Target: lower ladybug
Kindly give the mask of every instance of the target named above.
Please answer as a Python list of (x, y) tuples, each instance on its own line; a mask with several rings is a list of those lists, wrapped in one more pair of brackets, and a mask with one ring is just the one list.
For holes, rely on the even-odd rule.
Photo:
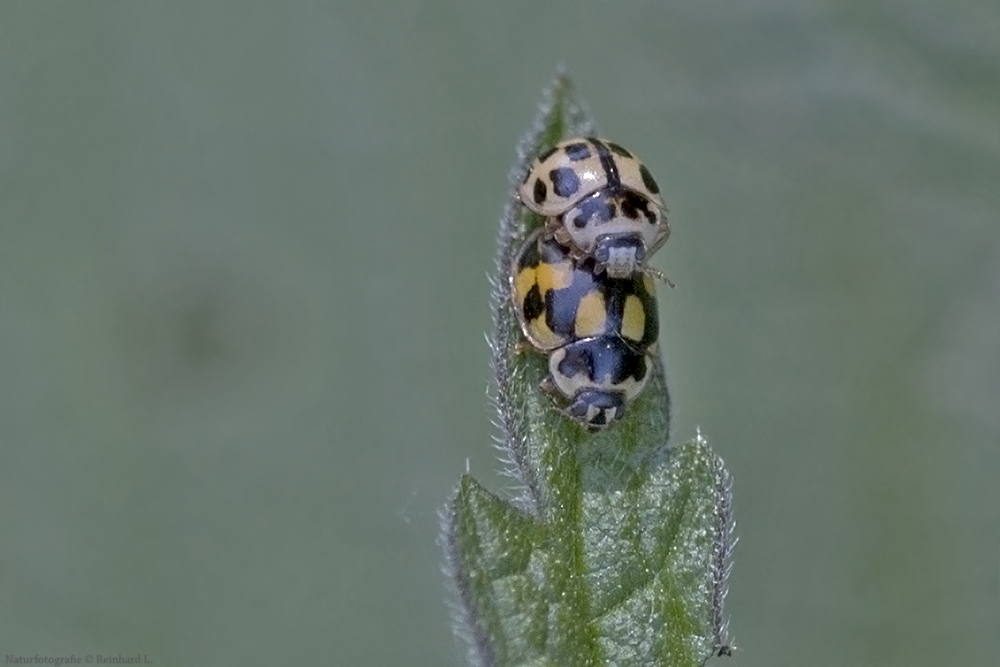
[(629, 405), (643, 390), (650, 372), (650, 359), (657, 354), (658, 318), (653, 280), (643, 272), (624, 278), (611, 278), (607, 272), (596, 272), (594, 258), (574, 258), (568, 250), (543, 230), (538, 230), (527, 239), (517, 254), (510, 272), (511, 293), (517, 318), (530, 346), (548, 356), (549, 374), (541, 386), (559, 398), (566, 414), (593, 430), (604, 428), (623, 417)]

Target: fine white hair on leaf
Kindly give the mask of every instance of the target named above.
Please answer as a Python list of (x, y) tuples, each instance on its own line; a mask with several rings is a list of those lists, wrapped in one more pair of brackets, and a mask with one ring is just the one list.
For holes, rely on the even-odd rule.
[(521, 501), (531, 513), (537, 515), (540, 490), (528, 458), (529, 445), (524, 406), (520, 404), (511, 390), (515, 373), (511, 357), (518, 341), (519, 330), (510, 300), (509, 274), (516, 252), (527, 233), (522, 218), (524, 209), (518, 197), (518, 187), (525, 177), (545, 134), (557, 104), (564, 104), (561, 115), (565, 120), (565, 132), (576, 136), (592, 134), (595, 129), (590, 112), (574, 96), (565, 94), (570, 85), (565, 68), (561, 66), (557, 68), (553, 84), (546, 90), (531, 129), (522, 137), (517, 146), (515, 163), (508, 173), (508, 199), (499, 223), (494, 271), (490, 278), (493, 334), (489, 341), (495, 386), (491, 401), (497, 410), (501, 433), (500, 448), (503, 453), (501, 461), (512, 478), (520, 481)]
[[(470, 602), (468, 586), (456, 545), (457, 523), (453, 504), (449, 504), (439, 512), (440, 527), (440, 541), (446, 557), (443, 569), (448, 590), (447, 602), (453, 621), (453, 633), (466, 647), (469, 664), (475, 667), (491, 667), (495, 664), (487, 637), (478, 629)], [(452, 497), (457, 497), (460, 491), (457, 487)]]
[[(728, 581), (733, 567), (732, 554), (738, 540), (735, 536), (735, 521), (732, 510), (732, 477), (721, 458), (716, 458), (716, 482), (719, 499), (717, 510), (717, 528), (716, 543), (713, 555), (713, 589), (712, 606), (716, 651), (718, 655), (729, 654), (735, 647), (729, 636), (729, 618), (725, 611), (725, 600), (728, 594)], [(699, 442), (705, 442), (699, 429), (696, 436)]]

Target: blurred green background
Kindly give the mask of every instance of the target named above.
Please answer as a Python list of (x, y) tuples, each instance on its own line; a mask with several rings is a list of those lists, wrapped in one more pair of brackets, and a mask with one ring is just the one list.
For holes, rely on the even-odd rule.
[(729, 597), (737, 665), (892, 666), (991, 665), (1000, 651), (1000, 6), (992, 0), (687, 2), (345, 3), (7, 2), (0, 11), (0, 654), (146, 654), (159, 665), (463, 665), (465, 647), (452, 637), (437, 539), (438, 511), (466, 468), (498, 489), (487, 390), (488, 272), (515, 147), (558, 63), (566, 64), (606, 135), (640, 153), (665, 190), (675, 232), (656, 262), (679, 286), (661, 290), (662, 341), (675, 405), (674, 439), (688, 440), (699, 426), (732, 468), (740, 539)]

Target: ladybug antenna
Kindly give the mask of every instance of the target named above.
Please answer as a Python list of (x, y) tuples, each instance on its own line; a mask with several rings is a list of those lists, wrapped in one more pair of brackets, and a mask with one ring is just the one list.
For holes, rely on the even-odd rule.
[(646, 267), (642, 270), (648, 275), (667, 284), (672, 289), (676, 287), (672, 280), (664, 273), (656, 269), (650, 267)]

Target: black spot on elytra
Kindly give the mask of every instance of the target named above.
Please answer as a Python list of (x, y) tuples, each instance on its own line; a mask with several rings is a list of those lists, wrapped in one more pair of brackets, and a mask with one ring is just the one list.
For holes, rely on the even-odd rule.
[(621, 185), (620, 176), (617, 164), (607, 145), (596, 139), (590, 139), (597, 151), (599, 159), (606, 176), (608, 188), (616, 189)]
[(659, 189), (658, 185), (645, 165), (640, 165), (640, 175), (645, 186), (651, 193), (655, 194), (659, 193)]
[(536, 204), (541, 204), (547, 199), (547, 187), (541, 179), (536, 179), (533, 189), (533, 198)]
[(586, 159), (592, 155), (589, 147), (586, 143), (575, 143), (565, 146), (564, 150), (568, 158), (572, 161), (578, 161)]
[(549, 175), (553, 185), (554, 192), (561, 197), (568, 197), (579, 191), (580, 183), (575, 171), (569, 168), (561, 167), (550, 171)]
[(646, 375), (648, 367), (645, 356), (641, 356), (637, 358), (636, 363), (632, 371), (632, 375), (637, 381), (641, 381)]
[[(646, 373), (645, 351), (657, 340), (659, 333), (658, 313), (655, 296), (646, 290), (641, 273), (630, 278), (616, 279), (608, 279), (609, 286), (606, 301), (607, 321), (606, 326), (607, 332), (613, 332), (619, 337), (614, 340), (621, 349), (615, 353), (621, 358), (615, 366), (623, 371), (621, 375), (615, 376), (614, 382), (618, 383), (627, 377), (642, 378)], [(644, 318), (644, 325), (640, 339), (625, 338), (622, 332), (625, 303), (630, 295), (639, 299)], [(602, 242), (611, 248), (634, 248), (638, 251), (643, 245), (642, 239), (636, 235), (602, 237)], [(641, 261), (640, 252), (635, 256)]]
[(633, 156), (630, 152), (621, 146), (615, 143), (608, 142), (608, 147), (616, 154), (624, 158), (632, 158)]
[(538, 266), (540, 259), (540, 254), (537, 239), (530, 239), (522, 248), (518, 260), (518, 270), (519, 272), (525, 269), (532, 269)]
[(528, 292), (525, 298), (523, 308), (523, 313), (525, 320), (530, 322), (540, 316), (544, 311), (544, 303), (540, 294), (539, 286), (536, 283)]

